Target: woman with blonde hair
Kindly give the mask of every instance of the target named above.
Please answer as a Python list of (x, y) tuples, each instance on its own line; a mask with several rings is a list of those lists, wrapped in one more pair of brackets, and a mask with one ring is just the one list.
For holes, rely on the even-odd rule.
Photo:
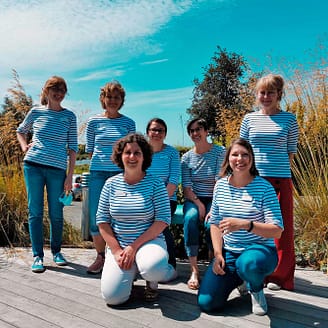
[[(63, 205), (59, 199), (64, 190), (68, 194), (72, 188), (72, 179), (78, 147), (77, 136), (77, 122), (75, 114), (61, 105), (67, 92), (67, 86), (64, 79), (54, 75), (46, 81), (41, 94), (41, 107), (32, 108), (17, 129), (17, 137), (22, 150), (26, 154), (24, 158), (24, 175), (28, 198), (29, 220), (29, 229), (34, 259), (32, 266), (32, 272), (43, 272), (45, 269), (43, 261), (44, 256), (43, 245), (43, 223), (44, 197), (44, 187), (46, 187), (50, 222), (50, 246), (54, 262), (58, 265), (64, 265), (68, 264), (61, 252), (63, 225)], [(28, 136), (32, 132), (32, 141), (30, 142)], [(68, 166), (67, 163), (67, 153), (68, 155)]]
[(111, 159), (113, 148), (116, 141), (130, 133), (135, 131), (135, 122), (130, 118), (120, 113), (120, 111), (123, 106), (125, 99), (125, 90), (119, 82), (114, 81), (106, 84), (101, 90), (99, 99), (103, 110), (102, 114), (96, 115), (89, 118), (86, 129), (86, 151), (91, 159), (90, 166), (89, 191), (89, 197), (90, 231), (97, 253), (95, 260), (87, 269), (87, 273), (96, 274), (101, 272), (104, 264), (105, 256), (105, 242), (99, 232), (96, 222), (96, 215), (100, 194), (103, 186), (106, 180), (123, 171)]
[(278, 290), (281, 288), (288, 290), (294, 290), (295, 253), (294, 248), (293, 211), (293, 187), (291, 175), (291, 164), (297, 151), (298, 133), (298, 127), (295, 115), (291, 113), (282, 110), (280, 104), (284, 91), (284, 81), (282, 76), (273, 74), (268, 74), (258, 80), (255, 88), (256, 96), (256, 100), (259, 110), (248, 114), (243, 119), (240, 130), (240, 137), (244, 138), (250, 142), (254, 150), (255, 156), (255, 162), (261, 176), (268, 180), (273, 186), (277, 194), (281, 209), (285, 228), (280, 239), (275, 239), (279, 259), (278, 264), (275, 270), (267, 279), (267, 288), (274, 290)]

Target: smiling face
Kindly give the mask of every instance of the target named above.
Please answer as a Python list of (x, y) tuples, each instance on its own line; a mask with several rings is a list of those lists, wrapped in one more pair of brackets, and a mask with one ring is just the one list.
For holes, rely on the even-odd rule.
[(125, 170), (131, 169), (136, 170), (141, 172), (144, 159), (142, 150), (141, 149), (137, 142), (131, 142), (133, 143), (128, 143), (126, 144), (122, 154), (122, 159), (123, 165)]
[(262, 108), (268, 111), (274, 110), (278, 108), (279, 108), (279, 102), (280, 96), (277, 90), (275, 89), (268, 89), (262, 88), (257, 91), (257, 102), (261, 108)]
[(198, 122), (194, 122), (194, 123), (190, 125), (189, 130), (189, 135), (192, 141), (195, 143), (202, 141), (206, 141), (207, 139), (208, 131), (205, 130), (203, 126), (199, 125)]
[(67, 90), (65, 86), (66, 85), (57, 84), (57, 85), (47, 88), (47, 90), (46, 92), (49, 103), (55, 103), (53, 102), (60, 103), (61, 103), (65, 97)]
[(107, 93), (104, 98), (104, 102), (105, 108), (106, 110), (117, 111), (121, 108), (123, 100), (121, 96), (121, 93), (116, 89), (115, 89), (112, 91)]
[(147, 133), (150, 143), (158, 143), (163, 144), (164, 140), (166, 136), (165, 127), (161, 124), (157, 122), (153, 121), (149, 126)]
[(244, 146), (237, 144), (236, 144), (232, 146), (229, 156), (229, 164), (234, 174), (238, 172), (245, 172), (249, 173), (252, 166), (253, 160), (252, 155)]

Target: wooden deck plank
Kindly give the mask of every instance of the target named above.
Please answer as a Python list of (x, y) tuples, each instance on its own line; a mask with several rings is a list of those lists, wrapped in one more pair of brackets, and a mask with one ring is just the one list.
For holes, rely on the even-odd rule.
[[(67, 267), (57, 267), (51, 260), (50, 251), (46, 250), (45, 262), (47, 269), (45, 273), (35, 274), (31, 272), (32, 257), (30, 249), (20, 249), (10, 250), (2, 248), (0, 252), (0, 327), (14, 327), (18, 328), (35, 327), (121, 327), (157, 327), (166, 326), (172, 328), (184, 328), (188, 327), (203, 328), (228, 328), (241, 327), (245, 328), (280, 327), (328, 327), (328, 293), (327, 289), (328, 281), (328, 276), (320, 272), (307, 269), (297, 269), (296, 274), (296, 292), (265, 290), (269, 308), (268, 314), (264, 316), (256, 316), (251, 313), (251, 303), (250, 296), (242, 297), (235, 290), (230, 296), (228, 306), (220, 313), (208, 314), (200, 312), (197, 303), (197, 292), (189, 290), (186, 285), (189, 273), (189, 265), (183, 261), (178, 262), (179, 278), (174, 282), (167, 284), (160, 284), (160, 299), (156, 304), (148, 303), (143, 300), (144, 281), (140, 279), (136, 281), (132, 296), (129, 302), (119, 307), (107, 307), (100, 295), (100, 275), (86, 275), (86, 268), (92, 262), (96, 251), (88, 249), (62, 249), (70, 263)], [(202, 274), (206, 268), (206, 264), (200, 264)]]

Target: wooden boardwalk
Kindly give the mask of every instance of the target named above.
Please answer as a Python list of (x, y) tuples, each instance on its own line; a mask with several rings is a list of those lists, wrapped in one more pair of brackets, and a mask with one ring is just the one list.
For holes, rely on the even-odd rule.
[[(32, 328), (65, 327), (69, 328), (82, 327), (94, 328), (105, 327), (135, 328), (144, 327), (156, 328), (161, 327), (196, 327), (203, 328), (240, 327), (244, 328), (271, 327), (311, 327), (328, 328), (328, 276), (322, 272), (298, 268), (296, 272), (296, 288), (295, 292), (281, 291), (272, 292), (265, 288), (269, 309), (267, 316), (256, 316), (251, 313), (251, 303), (250, 296), (241, 297), (234, 291), (224, 312), (211, 314), (201, 313), (196, 303), (196, 291), (192, 291), (187, 288), (186, 283), (189, 273), (189, 266), (184, 262), (178, 262), (179, 277), (175, 282), (160, 285), (160, 297), (157, 303), (147, 303), (142, 299), (144, 285), (144, 281), (137, 279), (130, 301), (122, 306), (114, 308), (107, 307), (100, 295), (100, 275), (87, 275), (85, 271), (88, 264), (93, 260), (95, 253), (93, 249), (69, 248), (64, 248), (63, 252), (70, 263), (67, 267), (56, 267), (51, 260), (50, 251), (46, 250), (45, 259), (46, 271), (41, 274), (32, 273), (30, 269), (32, 258), (30, 249), (17, 248), (13, 249), (0, 248), (0, 328)], [(205, 269), (205, 264), (201, 266), (202, 273)]]

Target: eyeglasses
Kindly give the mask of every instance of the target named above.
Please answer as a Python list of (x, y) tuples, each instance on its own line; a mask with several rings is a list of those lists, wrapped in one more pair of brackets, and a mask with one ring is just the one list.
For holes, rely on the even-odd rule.
[(158, 133), (161, 134), (165, 132), (165, 129), (150, 128), (148, 131), (150, 131), (154, 133)]
[(195, 132), (197, 133), (198, 132), (202, 130), (204, 128), (202, 127), (198, 127), (194, 129), (189, 129), (189, 134), (191, 134)]
[(122, 100), (121, 96), (116, 96), (106, 95), (106, 98), (110, 100), (113, 100), (118, 101)]
[(54, 87), (50, 87), (49, 89), (54, 92), (66, 94), (67, 90), (65, 88), (56, 86), (52, 86)]

